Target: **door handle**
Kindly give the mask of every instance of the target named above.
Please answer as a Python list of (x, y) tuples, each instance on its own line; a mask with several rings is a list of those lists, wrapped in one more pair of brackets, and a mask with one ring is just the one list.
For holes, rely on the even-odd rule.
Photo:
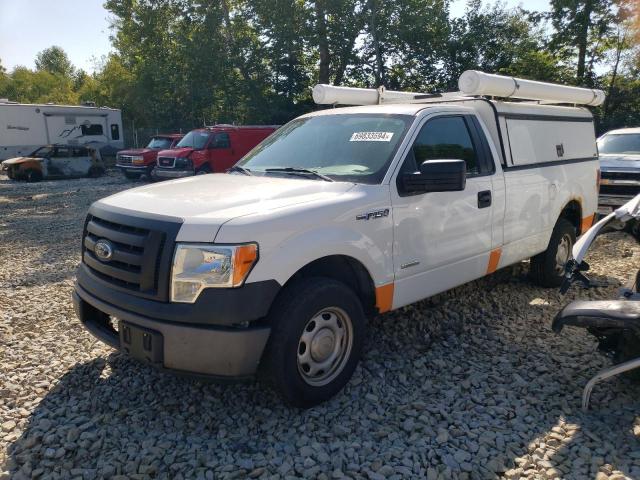
[(485, 190), (487, 191), (482, 191), (478, 193), (478, 208), (485, 208), (491, 206), (492, 200), (491, 191), (489, 190)]

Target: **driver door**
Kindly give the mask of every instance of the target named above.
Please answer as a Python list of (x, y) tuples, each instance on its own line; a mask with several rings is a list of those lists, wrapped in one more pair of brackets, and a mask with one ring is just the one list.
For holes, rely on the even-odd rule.
[[(495, 171), (492, 158), (487, 158), (488, 147), (479, 124), (472, 114), (446, 114), (428, 118), (420, 128), (400, 168), (396, 183), (391, 185), (394, 228), (394, 262), (395, 276), (394, 307), (406, 305), (487, 274), (487, 263), (492, 245), (492, 221), (493, 209), (491, 176)], [(414, 194), (403, 192), (402, 174), (417, 172), (422, 162), (437, 159), (465, 159), (467, 170), (466, 185), (464, 191), (422, 193)]]
[(224, 172), (235, 164), (237, 159), (234, 154), (229, 133), (225, 132), (220, 132), (215, 134), (209, 145), (209, 149), (208, 153), (213, 162), (214, 168), (214, 172)]

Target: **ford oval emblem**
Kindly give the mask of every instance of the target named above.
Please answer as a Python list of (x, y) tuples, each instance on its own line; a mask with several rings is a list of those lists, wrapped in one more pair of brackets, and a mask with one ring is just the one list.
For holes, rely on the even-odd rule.
[(94, 252), (98, 259), (104, 262), (107, 262), (111, 260), (113, 256), (114, 250), (113, 244), (108, 240), (104, 239), (100, 239), (95, 243)]

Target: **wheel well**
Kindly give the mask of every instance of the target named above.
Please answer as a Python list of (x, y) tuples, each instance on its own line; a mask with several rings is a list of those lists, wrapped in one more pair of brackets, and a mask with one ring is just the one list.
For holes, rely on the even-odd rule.
[(582, 211), (581, 204), (576, 200), (571, 200), (563, 209), (560, 214), (560, 218), (564, 218), (571, 222), (574, 227), (575, 227), (577, 236), (581, 234), (582, 216)]
[(306, 277), (326, 277), (334, 279), (348, 285), (359, 297), (366, 315), (374, 315), (377, 313), (376, 306), (376, 295), (373, 281), (368, 271), (361, 262), (351, 257), (343, 255), (333, 255), (318, 259), (308, 264), (296, 272), (287, 282), (285, 286)]

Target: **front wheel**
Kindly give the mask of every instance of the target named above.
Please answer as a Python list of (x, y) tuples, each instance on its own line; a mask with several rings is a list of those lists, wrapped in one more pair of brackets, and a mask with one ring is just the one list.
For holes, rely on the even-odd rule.
[(555, 288), (560, 287), (564, 277), (566, 263), (571, 258), (572, 250), (576, 237), (576, 230), (572, 223), (564, 218), (559, 218), (553, 230), (547, 249), (543, 252), (531, 258), (530, 269), (530, 276), (535, 283), (541, 286)]
[(42, 172), (37, 170), (31, 169), (26, 172), (26, 181), (32, 183), (41, 181), (43, 178)]
[(276, 390), (287, 403), (295, 407), (308, 408), (327, 400), (339, 392), (351, 378), (361, 355), (365, 333), (365, 316), (359, 299), (353, 291), (343, 283), (328, 278), (316, 277), (302, 280), (286, 289), (274, 304), (270, 317), (272, 330), (263, 361), (262, 375)]
[(204, 164), (203, 166), (199, 168), (196, 172), (196, 175), (203, 175), (211, 173), (211, 169), (208, 164)]
[(103, 168), (99, 166), (91, 166), (88, 171), (87, 176), (90, 178), (97, 178), (103, 175), (105, 172), (104, 168)]

